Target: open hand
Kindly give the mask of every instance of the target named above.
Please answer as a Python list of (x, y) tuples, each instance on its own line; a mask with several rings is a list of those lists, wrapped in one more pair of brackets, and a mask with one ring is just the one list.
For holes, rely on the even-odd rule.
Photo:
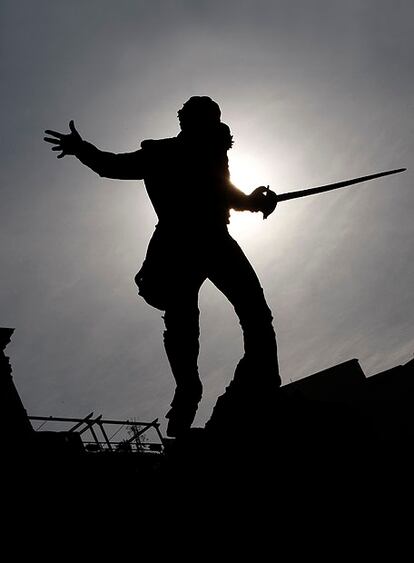
[(277, 203), (277, 197), (276, 193), (270, 190), (269, 186), (260, 186), (253, 191), (249, 196), (250, 210), (254, 212), (258, 212), (258, 211), (263, 213), (263, 218), (265, 219), (275, 210)]
[(68, 134), (63, 134), (56, 131), (50, 130), (46, 130), (45, 133), (54, 137), (44, 137), (44, 140), (49, 143), (53, 144), (52, 151), (62, 151), (57, 156), (57, 158), (62, 158), (67, 155), (71, 155), (75, 154), (79, 149), (82, 139), (80, 135), (76, 129), (74, 125), (74, 121), (72, 119), (69, 123), (70, 133)]

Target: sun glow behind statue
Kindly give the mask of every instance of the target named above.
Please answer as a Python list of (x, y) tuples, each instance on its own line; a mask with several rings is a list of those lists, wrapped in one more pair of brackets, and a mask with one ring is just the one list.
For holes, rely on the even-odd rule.
[[(266, 168), (264, 163), (259, 159), (233, 149), (229, 154), (229, 165), (231, 182), (239, 189), (247, 194), (251, 193), (257, 186), (268, 184), (269, 172)], [(260, 229), (263, 218), (261, 213), (253, 213), (246, 211), (241, 212), (232, 210), (230, 214), (230, 223), (229, 230), (234, 237), (249, 237)]]

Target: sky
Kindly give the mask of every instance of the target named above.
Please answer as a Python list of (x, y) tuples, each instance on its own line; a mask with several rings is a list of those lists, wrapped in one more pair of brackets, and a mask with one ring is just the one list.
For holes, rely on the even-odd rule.
[[(414, 352), (414, 200), (412, 158), (414, 147), (414, 4), (407, 0), (218, 1), (46, 0), (3, 0), (1, 4), (0, 62), (2, 79), (0, 325), (17, 329), (6, 352), (11, 357), (14, 380), (29, 415), (84, 416), (92, 411), (107, 418), (160, 419), (162, 431), (174, 386), (162, 343), (162, 314), (139, 298), (133, 279), (140, 266), (157, 219), (141, 182), (102, 179), (72, 157), (57, 160), (43, 139), (44, 128), (66, 132), (71, 118), (84, 138), (106, 150), (124, 152), (136, 150), (143, 139), (174, 136), (179, 132), (176, 112), (191, 95), (209, 95), (221, 105), (223, 121), (230, 125), (236, 143), (229, 153), (232, 181), (247, 193), (263, 183), (280, 193), (406, 166), (407, 172), (333, 193), (280, 204), (265, 222), (257, 214), (233, 213), (230, 229), (255, 267), (274, 315), (282, 380), (285, 384), (355, 357), (368, 376), (410, 360)], [(200, 371), (205, 393), (194, 425), (203, 425), (232, 376), (243, 349), (240, 328), (232, 307), (208, 281), (200, 292), (201, 326)]]

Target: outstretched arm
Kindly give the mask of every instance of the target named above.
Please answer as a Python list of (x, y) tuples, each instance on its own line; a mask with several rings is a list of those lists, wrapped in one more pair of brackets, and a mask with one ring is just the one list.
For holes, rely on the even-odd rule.
[(74, 155), (84, 164), (103, 177), (115, 179), (142, 179), (144, 175), (144, 158), (141, 150), (129, 153), (116, 154), (100, 150), (92, 144), (83, 140), (76, 128), (72, 119), (69, 124), (70, 134), (65, 134), (51, 130), (46, 130), (45, 133), (52, 136), (43, 138), (47, 142), (53, 144), (52, 151), (60, 151), (56, 158), (62, 158), (67, 155)]

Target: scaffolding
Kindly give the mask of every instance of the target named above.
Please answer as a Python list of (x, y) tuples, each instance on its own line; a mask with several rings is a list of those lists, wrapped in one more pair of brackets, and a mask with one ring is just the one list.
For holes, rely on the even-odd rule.
[[(68, 434), (77, 433), (81, 438), (85, 451), (93, 453), (98, 452), (123, 452), (145, 454), (164, 454), (165, 441), (159, 429), (160, 425), (157, 418), (151, 422), (145, 422), (133, 420), (122, 420), (104, 419), (101, 415), (94, 417), (94, 411), (83, 418), (69, 417), (56, 417), (28, 416), (31, 423), (36, 421), (41, 423), (34, 431), (44, 430), (46, 424), (53, 423), (54, 429), (58, 425), (60, 430)], [(149, 433), (156, 437), (156, 441), (150, 441)]]

